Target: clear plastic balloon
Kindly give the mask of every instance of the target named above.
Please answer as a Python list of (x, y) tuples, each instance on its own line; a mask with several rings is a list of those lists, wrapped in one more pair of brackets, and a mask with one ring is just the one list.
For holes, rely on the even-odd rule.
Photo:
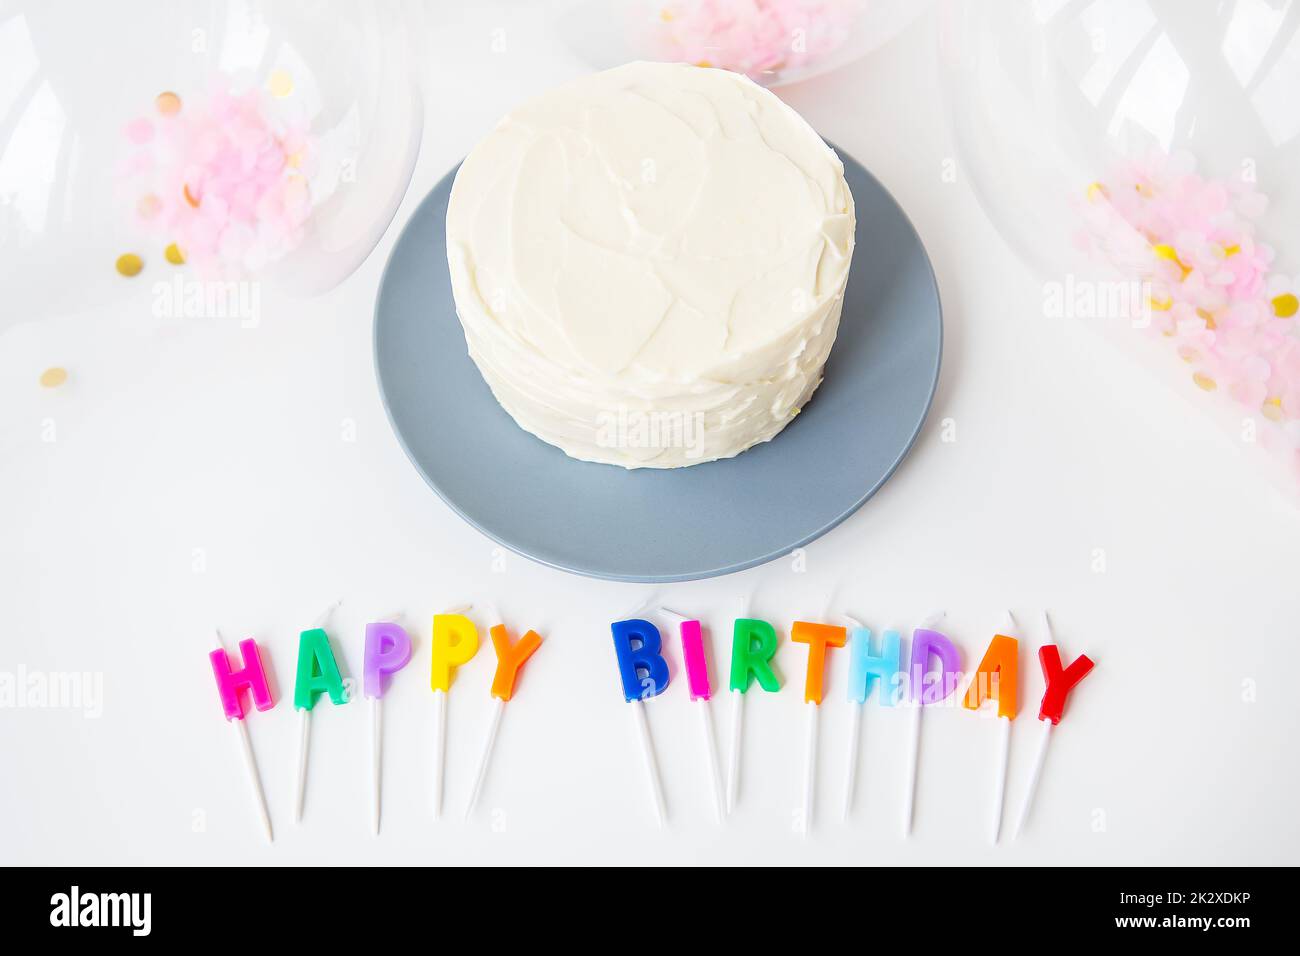
[(948, 0), (941, 9), (941, 54), (960, 170), (972, 183), (986, 212), (1009, 245), (1059, 287), (1062, 311), (1083, 318), (1118, 319), (1150, 333), (1175, 381), (1244, 442), (1268, 449), (1288, 492), (1300, 496), (1300, 101), (1300, 1), (1188, 2), (1181, 0), (1019, 0), (999, 2)]
[(765, 86), (776, 87), (817, 76), (863, 57), (897, 35), (930, 5), (929, 0), (577, 0), (555, 21), (562, 39), (594, 69), (605, 69), (635, 60), (687, 62), (739, 71)]
[(423, 107), (415, 77), (413, 40), (398, 3), (355, 0), (192, 0), (135, 6), (31, 0), (0, 7), (0, 283), (6, 298), (0, 324), (94, 307), (124, 296), (136, 264), (149, 279), (171, 278), (179, 269), (201, 278), (264, 277), (292, 292), (311, 295), (333, 287), (356, 269), (381, 238), (408, 187), (422, 137)]

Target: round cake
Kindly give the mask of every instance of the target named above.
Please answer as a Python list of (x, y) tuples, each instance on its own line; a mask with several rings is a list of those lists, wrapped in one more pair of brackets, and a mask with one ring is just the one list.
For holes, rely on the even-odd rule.
[(463, 162), (452, 188), (446, 220), (448, 258), (456, 307), (471, 356), (499, 403), (527, 431), (578, 459), (635, 467), (674, 468), (732, 456), (778, 435), (812, 396), (836, 336), (854, 243), (854, 207), (840, 160), (801, 117), (771, 93), (739, 74), (688, 65), (638, 62), (593, 75), (543, 94), (506, 116)]

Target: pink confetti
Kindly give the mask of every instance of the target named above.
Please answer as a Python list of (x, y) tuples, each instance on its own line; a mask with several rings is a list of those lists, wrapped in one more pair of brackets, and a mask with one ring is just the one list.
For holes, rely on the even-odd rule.
[(315, 144), (305, 125), (286, 118), (273, 98), (260, 89), (239, 94), (219, 89), (207, 98), (188, 96), (183, 109), (156, 126), (146, 119), (127, 125), (128, 138), (142, 149), (124, 167), (139, 183), (138, 217), (151, 231), (178, 246), (199, 272), (212, 275), (252, 272), (287, 255), (301, 243), (312, 208), (310, 181), (315, 161)]
[(1086, 228), (1085, 244), (1127, 273), (1151, 284), (1151, 328), (1168, 341), (1190, 368), (1191, 379), (1206, 392), (1221, 392), (1245, 408), (1257, 421), (1263, 443), (1286, 459), (1300, 483), (1300, 317), (1297, 313), (1300, 280), (1275, 271), (1273, 250), (1255, 235), (1256, 221), (1267, 208), (1267, 198), (1248, 183), (1203, 178), (1195, 170), (1195, 160), (1186, 155), (1154, 153), (1118, 168), (1087, 190), (1088, 201), (1080, 204)]

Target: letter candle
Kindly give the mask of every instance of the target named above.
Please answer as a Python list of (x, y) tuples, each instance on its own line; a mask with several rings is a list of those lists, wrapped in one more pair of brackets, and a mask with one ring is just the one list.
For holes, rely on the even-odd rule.
[(791, 627), (791, 641), (808, 645), (808, 654), (805, 685), (805, 705), (807, 713), (803, 799), (802, 831), (806, 836), (812, 827), (815, 805), (815, 785), (818, 735), (818, 715), (823, 696), (826, 648), (846, 646), (847, 628), (831, 625), (797, 621)]
[(871, 631), (852, 618), (846, 618), (853, 627), (849, 637), (850, 661), (847, 693), (851, 715), (848, 757), (842, 816), (847, 821), (852, 807), (860, 746), (859, 742), (863, 707), (870, 693), (873, 677), (879, 686), (878, 699), (882, 706), (894, 706), (897, 689), (895, 682), (901, 670), (901, 636), (897, 630), (887, 630), (882, 634), (879, 657), (871, 654)]
[(367, 624), (365, 632), (363, 679), (363, 694), (371, 700), (372, 740), (372, 833), (377, 835), (380, 829), (382, 773), (382, 699), (386, 689), (387, 678), (401, 669), (409, 662), (412, 649), (410, 635), (396, 621), (397, 615), (392, 615), (386, 620)]
[(710, 705), (711, 690), (700, 622), (670, 609), (661, 607), (661, 612), (677, 620), (682, 647), (690, 697), (700, 715), (700, 727), (707, 766), (716, 822), (721, 823), (724, 819), (722, 782)]
[(993, 638), (970, 682), (963, 703), (968, 710), (977, 711), (989, 700), (997, 701), (998, 754), (994, 769), (991, 842), (996, 844), (999, 838), (1004, 799), (1010, 740), (1011, 724), (1017, 713), (1018, 640), (1012, 635), (1016, 629), (1014, 617), (1009, 609), (1000, 630)]
[(668, 818), (663, 790), (644, 709), (644, 701), (661, 693), (667, 688), (670, 677), (667, 664), (661, 653), (662, 645), (660, 633), (651, 622), (634, 618), (612, 623), (611, 628), (625, 701), (631, 705), (637, 737), (651, 787), (657, 822), (662, 827)]
[[(956, 648), (946, 636), (928, 628), (944, 616), (940, 613), (929, 616), (913, 633), (909, 677), (909, 703), (912, 713), (907, 774), (905, 780), (903, 835), (909, 835), (912, 827), (918, 767), (922, 708), (939, 702), (952, 694), (960, 667), (960, 659)], [(925, 686), (930, 656), (937, 657), (940, 665), (938, 681)]]
[(1065, 701), (1071, 689), (1083, 679), (1094, 667), (1094, 661), (1082, 654), (1063, 670), (1050, 619), (1044, 610), (1044, 623), (1050, 643), (1039, 648), (1039, 658), (1046, 685), (1039, 713), (1041, 733), (1024, 800), (1013, 833), (1013, 840), (1017, 838), (1030, 811), (1040, 778), (1052, 729), (1062, 718)]
[(756, 678), (764, 691), (774, 693), (780, 690), (780, 682), (771, 665), (771, 661), (777, 650), (777, 634), (769, 622), (748, 618), (750, 601), (747, 597), (742, 605), (741, 615), (734, 623), (729, 685), (733, 704), (728, 768), (726, 809), (728, 814), (733, 812), (737, 795), (743, 740), (743, 702), (752, 678)]
[(447, 713), (447, 696), (456, 668), (472, 659), (478, 648), (478, 635), (474, 624), (463, 613), (472, 609), (472, 605), (462, 605), (433, 617), (431, 647), (431, 687), (435, 699), (434, 772), (433, 815), (436, 820), (441, 814), (444, 789)]
[(274, 842), (272, 825), (258, 767), (245, 721), (246, 714), (242, 692), (247, 689), (257, 709), (262, 712), (271, 709), (274, 703), (256, 641), (247, 638), (238, 644), (243, 664), (240, 670), (232, 672), (229, 658), (220, 631), (214, 629), (218, 647), (209, 653), (209, 660), (214, 673), (225, 717), (236, 729), (241, 754), (248, 776), (256, 810), (268, 841)]
[(498, 662), (490, 692), (495, 701), (488, 732), (478, 765), (472, 790), (464, 812), (464, 819), (468, 820), (476, 806), (487, 772), (506, 702), (512, 699), (518, 672), (542, 643), (542, 637), (530, 628), (513, 644), (496, 608), (492, 605), (489, 609), (490, 635)]
[(326, 633), (323, 628), (341, 601), (336, 600), (319, 615), (309, 630), (301, 632), (295, 686), (294, 705), (300, 714), (299, 754), (295, 801), (295, 822), (300, 822), (302, 817), (310, 747), (311, 712), (321, 693), (328, 693), (333, 705), (340, 705), (347, 702), (347, 695)]

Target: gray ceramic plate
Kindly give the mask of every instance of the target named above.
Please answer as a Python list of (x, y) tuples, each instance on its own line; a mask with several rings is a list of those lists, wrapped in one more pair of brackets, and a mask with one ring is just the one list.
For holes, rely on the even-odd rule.
[(376, 306), (374, 345), (378, 382), (392, 425), (414, 466), (449, 506), (482, 532), (516, 552), (556, 568), (604, 579), (643, 582), (683, 581), (742, 570), (788, 553), (829, 531), (860, 507), (898, 467), (923, 425), (937, 382), (943, 338), (939, 297), (928, 257), (913, 227), (890, 195), (861, 165), (841, 153), (857, 212), (856, 248), (839, 331), (821, 386), (801, 414), (774, 439), (731, 459), (672, 470), (635, 470), (577, 461), (520, 429), (496, 402), (469, 356), (452, 300), (445, 248), (445, 215), (454, 171), (438, 183), (408, 222), (386, 266)]

